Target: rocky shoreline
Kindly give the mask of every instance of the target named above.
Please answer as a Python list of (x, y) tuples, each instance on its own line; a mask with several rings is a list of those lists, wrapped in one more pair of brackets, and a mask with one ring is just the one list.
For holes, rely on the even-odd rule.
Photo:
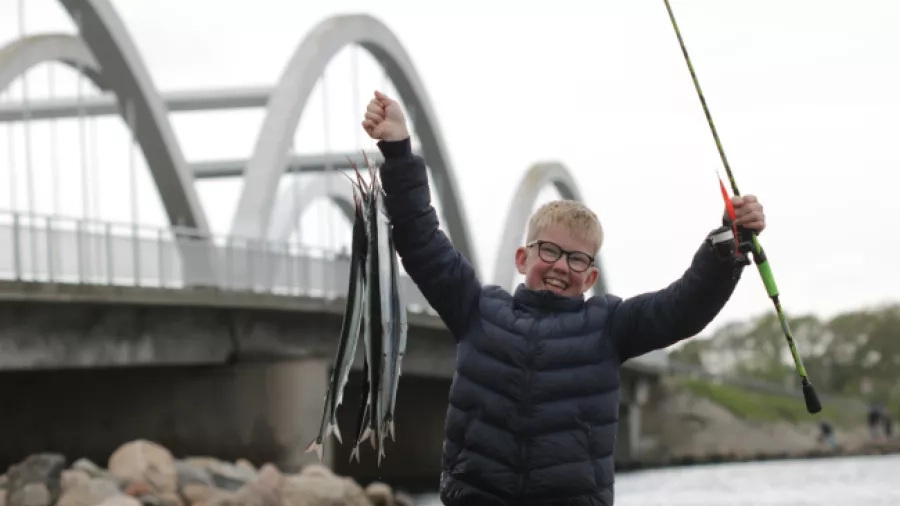
[(6, 474), (0, 476), (0, 506), (313, 506), (413, 506), (412, 498), (394, 491), (384, 483), (373, 483), (364, 488), (350, 478), (335, 475), (326, 466), (309, 465), (296, 474), (285, 474), (272, 464), (266, 464), (258, 469), (244, 459), (232, 463), (208, 457), (193, 457), (177, 459), (164, 447), (146, 440), (135, 440), (122, 445), (110, 457), (105, 469), (86, 459), (80, 459), (68, 466), (66, 456), (54, 453), (35, 454), (10, 467)]
[[(270, 463), (257, 468), (246, 460), (228, 462), (209, 457), (191, 457), (177, 459), (164, 447), (146, 440), (135, 440), (122, 445), (110, 455), (106, 469), (82, 457), (68, 466), (66, 457), (56, 453), (35, 454), (12, 466), (0, 478), (0, 506), (335, 506), (414, 506), (412, 497), (392, 490), (387, 484), (376, 482), (364, 488), (351, 478), (336, 475), (324, 465), (308, 465), (296, 474), (284, 473)], [(804, 451), (761, 452), (757, 453), (737, 452), (704, 453), (617, 463), (617, 471), (624, 472), (667, 467), (792, 459), (806, 459), (874, 455), (900, 454), (900, 438), (887, 441), (873, 441), (849, 445), (833, 450), (821, 448)]]

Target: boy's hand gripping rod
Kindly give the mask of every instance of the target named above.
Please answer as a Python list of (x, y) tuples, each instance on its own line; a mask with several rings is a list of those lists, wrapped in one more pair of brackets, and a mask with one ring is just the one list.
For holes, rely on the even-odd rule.
[[(790, 327), (779, 301), (779, 292), (766, 256), (759, 242), (755, 232), (743, 230), (739, 240), (737, 232), (735, 237), (739, 244), (739, 249), (736, 253), (740, 255), (751, 252), (769, 297), (773, 303), (797, 370), (801, 378), (802, 384), (802, 390), (808, 412), (813, 414), (821, 411), (822, 407), (814, 388), (808, 378), (800, 356), (795, 345)], [(668, 0), (664, 0), (667, 11), (687, 65), (713, 137), (732, 189), (735, 196), (740, 196), (739, 191), (704, 97)], [(720, 177), (720, 186), (730, 216), (733, 224), (735, 219), (734, 211)], [(743, 265), (747, 265), (749, 261), (745, 260)]]

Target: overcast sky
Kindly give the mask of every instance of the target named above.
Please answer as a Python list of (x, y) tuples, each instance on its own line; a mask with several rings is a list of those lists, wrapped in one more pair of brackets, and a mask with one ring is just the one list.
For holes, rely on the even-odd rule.
[[(536, 161), (559, 160), (572, 170), (587, 201), (602, 219), (607, 239), (601, 254), (612, 291), (624, 297), (663, 287), (681, 275), (706, 232), (716, 226), (723, 206), (714, 173), (721, 165), (662, 0), (597, 1), (441, 2), (334, 0), (330, 2), (113, 0), (159, 89), (163, 91), (274, 85), (295, 48), (315, 25), (338, 13), (368, 13), (384, 21), (402, 41), (425, 83), (449, 148), (485, 279), (490, 280), (505, 213), (519, 178)], [(672, 0), (672, 5), (742, 192), (757, 194), (766, 208), (770, 228), (762, 235), (788, 312), (814, 312), (821, 315), (900, 298), (898, 211), (900, 116), (900, 3), (895, 0)], [(321, 135), (324, 121), (320, 90), (305, 113), (296, 137), (298, 152), (373, 148), (372, 142), (358, 140), (361, 107), (383, 78), (370, 58), (360, 51), (360, 98), (352, 97), (351, 53), (345, 50), (328, 69), (328, 136)], [(250, 156), (265, 111), (261, 110), (170, 115), (187, 160)], [(46, 122), (31, 128), (38, 211), (52, 211), (51, 152), (57, 152), (64, 214), (80, 215), (80, 161), (74, 122), (60, 122), (53, 151)], [(119, 119), (97, 120), (94, 162), (95, 210), (104, 219), (125, 219), (129, 215), (127, 134)], [(227, 233), (240, 189), (239, 181), (198, 184), (209, 222), (217, 232)], [(737, 293), (715, 324), (771, 310), (757, 272), (748, 271)], [(55, 0), (28, 0), (25, 32), (73, 31), (73, 24)], [(156, 192), (142, 165), (140, 222), (165, 223)], [(17, 38), (17, 0), (0, 0), (0, 44)], [(74, 71), (53, 65), (57, 95), (74, 95)], [(30, 97), (47, 96), (48, 69), (43, 66), (28, 74)], [(15, 129), (14, 165), (24, 167), (22, 129)], [(304, 218), (305, 229), (337, 219), (314, 212)], [(24, 172), (18, 175), (20, 209), (26, 196)], [(9, 191), (2, 191), (0, 207), (9, 208)], [(21, 100), (21, 86), (15, 85), (12, 100)], [(8, 186), (9, 174), (4, 162), (2, 186)], [(307, 239), (322, 241), (325, 232), (317, 231)], [(5, 126), (0, 145), (8, 151)]]

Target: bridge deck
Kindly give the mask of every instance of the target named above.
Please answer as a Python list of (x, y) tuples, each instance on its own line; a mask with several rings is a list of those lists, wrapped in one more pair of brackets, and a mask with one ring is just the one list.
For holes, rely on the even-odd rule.
[[(12, 214), (0, 218), (0, 300), (15, 301), (93, 303), (138, 306), (170, 306), (295, 311), (333, 316), (343, 313), (349, 278), (349, 256), (344, 252), (323, 251), (289, 242), (242, 241), (231, 238), (202, 237), (195, 231), (144, 228), (55, 217), (34, 217)], [(401, 296), (407, 304), (410, 326), (422, 329), (444, 329), (444, 324), (409, 277), (404, 274), (401, 278)], [(666, 368), (666, 353), (658, 351), (628, 362), (625, 366), (648, 374), (658, 374)], [(186, 264), (191, 258), (213, 265), (208, 277), (198, 276), (187, 269)]]

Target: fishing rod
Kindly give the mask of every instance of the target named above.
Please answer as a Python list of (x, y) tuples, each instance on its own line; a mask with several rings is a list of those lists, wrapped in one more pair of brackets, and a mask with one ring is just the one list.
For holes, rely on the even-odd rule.
[[(807, 375), (806, 371), (796, 347), (790, 327), (779, 300), (780, 295), (768, 260), (755, 232), (744, 229), (739, 233), (736, 229), (735, 238), (739, 245), (737, 254), (752, 252), (753, 258), (768, 295), (774, 306), (798, 373), (802, 383), (802, 390), (807, 410), (811, 415), (820, 412), (822, 407), (814, 388)], [(666, 8), (700, 101), (734, 195), (741, 196), (706, 102), (672, 10), (669, 0), (664, 0)], [(726, 203), (726, 207), (733, 224), (735, 220), (735, 214), (723, 182), (719, 177), (720, 188)], [(748, 260), (744, 262), (744, 265), (750, 264)], [(743, 235), (744, 241), (738, 238)]]

